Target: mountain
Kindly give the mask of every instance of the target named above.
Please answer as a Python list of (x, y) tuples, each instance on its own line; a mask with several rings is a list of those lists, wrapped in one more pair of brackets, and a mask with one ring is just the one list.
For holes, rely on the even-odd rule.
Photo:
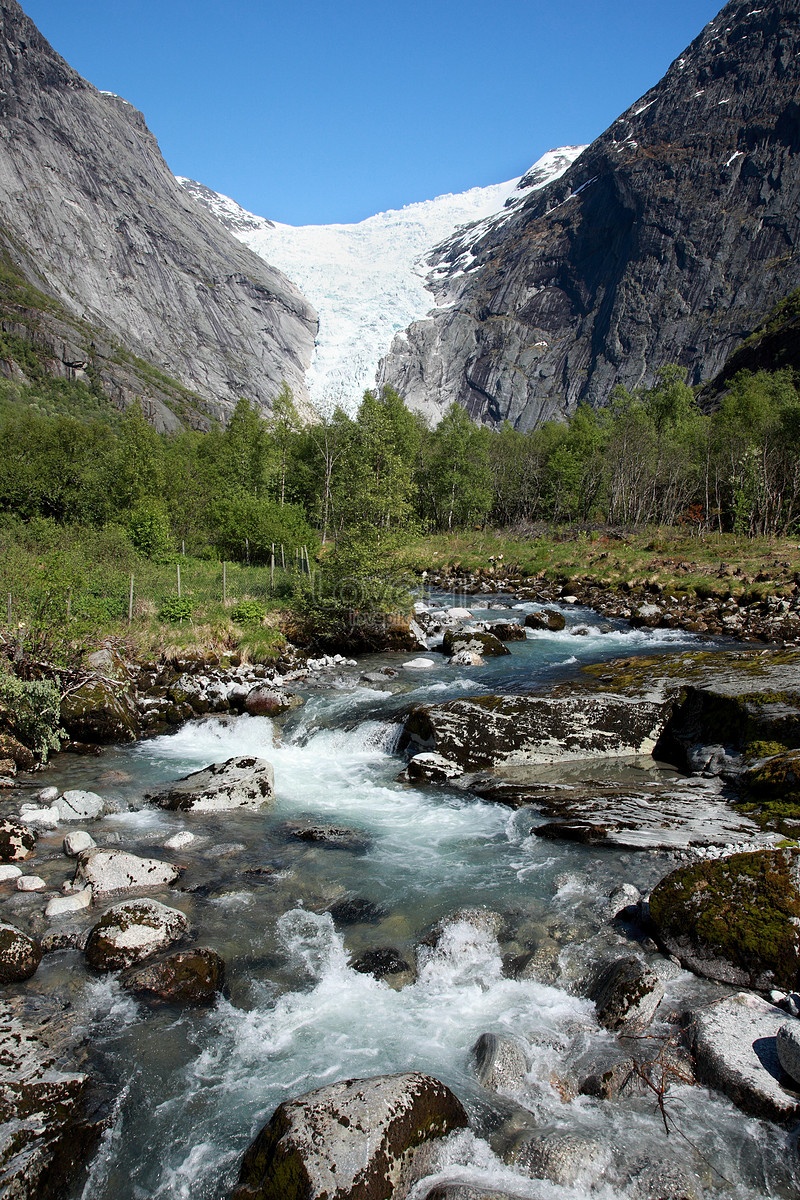
[(429, 312), (433, 303), (426, 260), (434, 246), (467, 222), (474, 229), (499, 212), (501, 222), (536, 191), (563, 174), (584, 147), (567, 147), (547, 153), (523, 178), (437, 198), (378, 214), (358, 223), (295, 227), (274, 222), (245, 211), (234, 201), (188, 179), (180, 180), (189, 193), (204, 204), (240, 241), (289, 276), (318, 309), (320, 322), (316, 348), (306, 380), (312, 400), (323, 412), (338, 404), (353, 412), (365, 388), (374, 386), (377, 366), (397, 333)]
[(585, 150), (561, 178), (527, 197), (512, 210), (442, 244), (431, 258), (437, 308), (397, 337), (381, 368), (381, 379), (393, 385), (413, 408), (440, 409), (456, 399), (477, 419), (494, 424), (508, 418), (521, 430), (574, 411), (580, 401), (602, 406), (617, 383), (629, 388), (650, 384), (661, 364), (684, 365), (693, 384), (715, 376), (731, 352), (781, 299), (800, 285), (800, 259), (797, 252), (800, 215), (800, 0), (732, 0), (670, 67), (663, 79)]
[[(302, 404), (306, 398), (304, 373), (310, 361), (317, 325), (316, 312), (293, 284), (234, 239), (174, 179), (140, 113), (119, 97), (96, 90), (54, 52), (15, 0), (3, 0), (0, 12), (0, 328), (5, 336), (27, 339), (48, 357), (53, 372), (67, 375), (89, 368), (120, 407), (137, 395), (143, 398), (154, 423), (169, 429), (185, 419), (199, 426), (227, 415), (241, 395), (267, 407), (285, 378)], [(6, 373), (21, 373), (6, 359)]]

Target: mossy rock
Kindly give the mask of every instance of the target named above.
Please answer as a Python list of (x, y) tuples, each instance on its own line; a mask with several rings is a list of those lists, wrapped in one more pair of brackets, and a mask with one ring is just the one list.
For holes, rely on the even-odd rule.
[(734, 855), (676, 870), (659, 882), (650, 897), (650, 913), (662, 945), (694, 973), (734, 985), (766, 990), (774, 987), (794, 991), (800, 979), (800, 850), (787, 848)]
[(552, 609), (546, 609), (541, 612), (536, 612), (525, 615), (525, 625), (529, 628), (557, 632), (563, 630), (566, 625), (566, 617), (561, 613)]
[(800, 806), (800, 750), (789, 750), (757, 762), (744, 773), (742, 783), (748, 794), (757, 799), (780, 799), (784, 801), (792, 801)]
[(19, 769), (26, 771), (32, 771), (36, 763), (35, 754), (10, 733), (0, 734), (0, 758), (12, 760)]
[(102, 744), (134, 741), (140, 736), (140, 732), (133, 702), (124, 686), (115, 686), (102, 680), (92, 679), (65, 696), (61, 703), (61, 723), (71, 739), (78, 742)]

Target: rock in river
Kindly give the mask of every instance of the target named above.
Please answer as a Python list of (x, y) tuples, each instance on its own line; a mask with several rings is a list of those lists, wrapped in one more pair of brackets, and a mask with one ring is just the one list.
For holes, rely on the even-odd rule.
[(400, 748), (411, 747), (412, 751), (435, 751), (467, 771), (511, 763), (546, 762), (651, 753), (670, 705), (598, 693), (546, 698), (533, 696), (481, 696), (457, 700), (440, 705), (415, 707), (407, 717)]
[(211, 1002), (222, 989), (225, 975), (225, 962), (214, 950), (197, 948), (177, 952), (157, 961), (132, 970), (122, 979), (124, 986), (132, 992), (177, 1004), (194, 1004)]
[(596, 1005), (598, 1020), (606, 1029), (626, 1035), (641, 1034), (650, 1023), (664, 994), (664, 987), (656, 973), (637, 958), (630, 957), (617, 960), (606, 965), (601, 971), (591, 987), (589, 995)]
[(650, 895), (650, 913), (662, 945), (692, 971), (729, 984), (767, 990), (774, 987), (792, 990), (797, 986), (800, 963), (800, 850), (790, 848), (737, 854), (679, 869), (662, 879)]
[(21, 982), (31, 977), (36, 971), (41, 961), (42, 953), (40, 945), (17, 927), (3, 921), (0, 925), (0, 984)]
[(206, 813), (223, 812), (241, 808), (259, 809), (269, 806), (274, 800), (274, 775), (272, 765), (264, 759), (249, 756), (232, 758), (199, 771), (194, 772), (173, 784), (165, 791), (147, 795), (147, 799), (155, 801), (162, 807), (174, 810)]
[(94, 848), (80, 854), (75, 880), (78, 885), (91, 885), (95, 897), (136, 889), (165, 886), (174, 882), (180, 875), (179, 868), (157, 859), (145, 858), (120, 850), (106, 850)]
[(183, 913), (148, 898), (120, 903), (107, 910), (91, 931), (85, 949), (86, 960), (91, 967), (103, 971), (123, 970), (162, 950), (182, 937), (188, 929), (188, 921)]
[(0, 823), (0, 862), (16, 862), (25, 860), (33, 851), (36, 843), (36, 834), (28, 826), (9, 819), (2, 819)]
[(404, 1200), (415, 1183), (426, 1174), (431, 1160), (431, 1142), (469, 1124), (462, 1105), (443, 1083), (420, 1072), (339, 1082), (282, 1104), (245, 1154), (234, 1200)]
[(698, 1080), (725, 1093), (742, 1110), (753, 1115), (780, 1122), (795, 1121), (800, 1111), (797, 1094), (790, 1093), (780, 1083), (782, 1072), (777, 1050), (776, 1038), (786, 1019), (786, 1013), (751, 993), (739, 993), (691, 1012), (685, 1036), (695, 1061)]

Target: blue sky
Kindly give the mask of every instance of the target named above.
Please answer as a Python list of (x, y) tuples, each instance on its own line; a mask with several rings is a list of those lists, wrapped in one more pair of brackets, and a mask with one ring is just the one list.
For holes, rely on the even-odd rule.
[(663, 74), (669, 64), (719, 10), (718, 0), (560, 0), (383, 0), (304, 0), (303, 4), (266, 0), (22, 0), (23, 7), (60, 54), (97, 87), (119, 93), (142, 110), (172, 170), (228, 194), (256, 213), (292, 224), (356, 221), (385, 209), (515, 177), (552, 146), (591, 141)]

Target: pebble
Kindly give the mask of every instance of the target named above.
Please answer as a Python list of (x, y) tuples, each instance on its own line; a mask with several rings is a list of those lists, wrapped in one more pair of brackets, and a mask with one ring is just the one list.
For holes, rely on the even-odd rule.
[(84, 851), (95, 847), (96, 843), (92, 837), (87, 831), (79, 830), (66, 834), (63, 840), (63, 853), (69, 857), (76, 857)]
[(6, 882), (17, 879), (23, 874), (19, 867), (9, 864), (2, 864), (0, 867), (0, 883)]
[(179, 850), (190, 844), (196, 840), (196, 835), (188, 831), (181, 831), (172, 836), (164, 842), (164, 848), (172, 850)]
[(16, 884), (17, 889), (24, 892), (29, 891), (36, 891), (44, 889), (47, 885), (45, 880), (40, 877), (32, 875), (30, 876), (24, 876), (20, 875), (17, 879)]

